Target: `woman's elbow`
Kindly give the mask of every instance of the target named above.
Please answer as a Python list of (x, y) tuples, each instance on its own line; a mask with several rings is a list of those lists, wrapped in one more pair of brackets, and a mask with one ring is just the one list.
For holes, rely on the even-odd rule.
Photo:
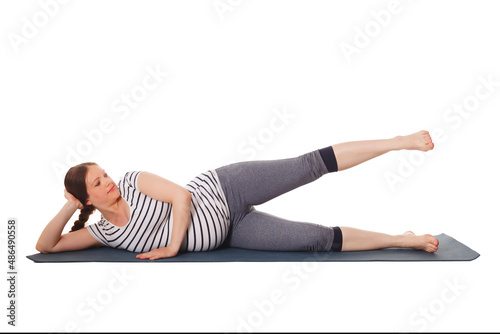
[(188, 191), (187, 190), (181, 194), (179, 198), (179, 201), (183, 203), (184, 205), (189, 206), (191, 205), (191, 202), (192, 194)]
[(35, 248), (36, 248), (37, 251), (44, 254), (49, 253), (51, 252), (47, 249), (37, 244)]
[(187, 190), (182, 190), (184, 191), (177, 192), (173, 198), (171, 203), (175, 206), (182, 207), (189, 207), (191, 206), (191, 202), (192, 194)]
[(182, 205), (183, 206), (189, 207), (191, 206), (191, 202), (192, 194), (188, 191), (186, 190), (179, 194), (177, 198), (177, 203)]
[(55, 245), (51, 247), (50, 245), (44, 245), (43, 243), (37, 242), (35, 249), (39, 252), (44, 254), (48, 253), (52, 253), (55, 252)]

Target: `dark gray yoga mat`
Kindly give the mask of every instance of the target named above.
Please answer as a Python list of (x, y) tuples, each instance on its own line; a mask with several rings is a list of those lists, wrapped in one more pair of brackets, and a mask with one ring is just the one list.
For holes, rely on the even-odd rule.
[(44, 254), (40, 253), (31, 255), (26, 257), (36, 262), (150, 262), (279, 262), (299, 262), (303, 261), (316, 262), (335, 262), (374, 261), (470, 261), (480, 257), (478, 253), (446, 234), (441, 234), (434, 236), (440, 241), (438, 251), (434, 253), (429, 253), (419, 250), (395, 248), (390, 248), (378, 250), (347, 252), (283, 252), (250, 250), (234, 248), (223, 248), (205, 252), (191, 252), (179, 254), (175, 257), (155, 260), (141, 260), (136, 258), (137, 253), (105, 247), (66, 252)]

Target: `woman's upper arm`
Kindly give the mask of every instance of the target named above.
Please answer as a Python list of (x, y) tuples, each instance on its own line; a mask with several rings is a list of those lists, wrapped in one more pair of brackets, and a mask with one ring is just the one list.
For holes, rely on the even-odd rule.
[(76, 231), (63, 234), (58, 242), (49, 252), (58, 252), (79, 250), (101, 246), (105, 246), (103, 244), (95, 239), (85, 227)]
[(164, 178), (154, 174), (147, 172), (141, 172), (138, 177), (137, 182), (137, 187), (139, 191), (148, 196), (152, 198), (163, 202), (172, 203), (177, 199), (182, 198), (190, 198), (190, 194), (188, 190), (181, 186)]

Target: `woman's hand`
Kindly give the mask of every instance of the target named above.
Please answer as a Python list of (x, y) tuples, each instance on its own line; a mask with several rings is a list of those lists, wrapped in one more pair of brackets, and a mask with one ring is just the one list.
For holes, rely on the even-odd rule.
[(166, 246), (168, 247), (164, 247), (152, 250), (150, 252), (139, 254), (135, 258), (141, 259), (145, 259), (154, 260), (162, 258), (167, 258), (176, 256), (178, 252), (177, 250), (170, 246)]
[(84, 208), (83, 204), (70, 193), (65, 189), (64, 190), (64, 196), (68, 201), (68, 202), (72, 204), (75, 208), (80, 210)]

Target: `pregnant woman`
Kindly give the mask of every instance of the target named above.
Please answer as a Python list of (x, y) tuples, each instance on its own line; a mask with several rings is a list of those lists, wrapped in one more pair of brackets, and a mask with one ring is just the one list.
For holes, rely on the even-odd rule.
[[(414, 134), (386, 139), (348, 142), (333, 145), (289, 159), (241, 162), (206, 171), (195, 178), (185, 188), (159, 176), (146, 172), (130, 171), (116, 184), (98, 164), (84, 163), (73, 167), (67, 172), (64, 183), (67, 202), (41, 233), (35, 249), (42, 253), (69, 251), (102, 246), (124, 249), (139, 253), (136, 258), (152, 260), (176, 256), (179, 252), (208, 251), (224, 246), (260, 250), (283, 251), (346, 251), (373, 250), (391, 247), (410, 248), (431, 252), (438, 251), (438, 239), (428, 234), (418, 236), (409, 231), (399, 235), (391, 235), (341, 226), (330, 227), (306, 222), (289, 221), (260, 211), (254, 207), (289, 191), (318, 179), (325, 174), (344, 170), (391, 151), (396, 150), (432, 150), (434, 145), (428, 131), (420, 131)], [(69, 220), (79, 208), (81, 213), (70, 232), (62, 235), (62, 231)], [(102, 214), (99, 222), (84, 226), (88, 218), (96, 209)]]

